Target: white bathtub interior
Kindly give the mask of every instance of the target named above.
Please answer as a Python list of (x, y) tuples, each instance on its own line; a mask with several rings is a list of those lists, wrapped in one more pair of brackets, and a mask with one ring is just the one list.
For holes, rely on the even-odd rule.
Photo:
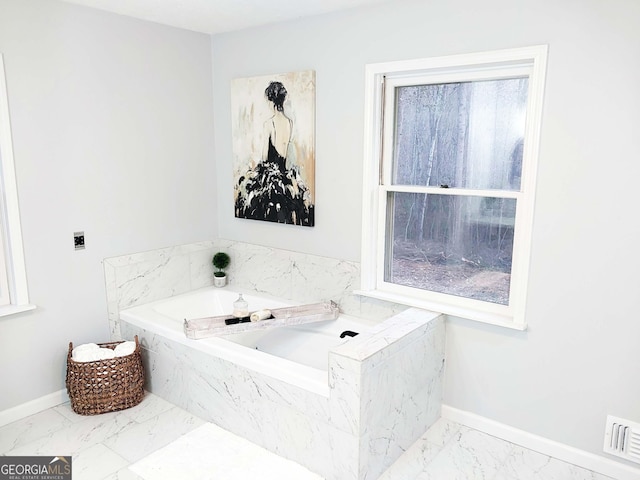
[(337, 319), (308, 324), (280, 327), (266, 330), (240, 333), (225, 336), (226, 339), (253, 349), (290, 360), (294, 362), (328, 372), (328, 355), (330, 350), (352, 340), (351, 336), (340, 336), (343, 332), (348, 331), (360, 334), (368, 332), (375, 323), (345, 316), (341, 316)]
[(173, 319), (178, 319), (181, 327), (184, 319), (192, 319), (220, 315), (231, 314), (233, 310), (233, 303), (241, 292), (248, 304), (250, 311), (283, 307), (292, 305), (280, 299), (252, 295), (245, 292), (233, 290), (229, 287), (219, 288), (206, 287), (198, 290), (148, 304), (156, 312)]
[(370, 330), (377, 322), (341, 315), (338, 319), (308, 324), (266, 329), (195, 340), (186, 338), (183, 331), (183, 320), (231, 314), (234, 302), (240, 293), (248, 303), (250, 311), (291, 306), (292, 304), (278, 299), (256, 296), (226, 288), (207, 287), (196, 291), (124, 310), (120, 313), (122, 320), (151, 331), (158, 331), (172, 339), (260, 372), (324, 395), (328, 395), (327, 377), (329, 350), (350, 341), (355, 337), (340, 338), (341, 333), (348, 330), (361, 334)]
[[(328, 350), (343, 344), (353, 337), (339, 337), (345, 331), (365, 333), (378, 322), (341, 315), (338, 319), (302, 325), (297, 325), (225, 335), (224, 339), (250, 348), (293, 361), (294, 362), (324, 371), (328, 370)], [(236, 291), (230, 288), (218, 289), (205, 288), (198, 291), (154, 303), (152, 307), (154, 311), (182, 324), (183, 320), (230, 314), (233, 309), (233, 303), (241, 293), (248, 304), (250, 312), (260, 310), (291, 306), (290, 303), (275, 299), (260, 297)]]

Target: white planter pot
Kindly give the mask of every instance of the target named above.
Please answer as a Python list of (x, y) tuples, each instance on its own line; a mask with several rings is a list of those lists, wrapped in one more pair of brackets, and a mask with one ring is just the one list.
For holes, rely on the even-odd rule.
[(215, 274), (213, 278), (214, 280), (214, 286), (219, 287), (224, 287), (226, 284), (227, 279), (226, 275), (222, 276), (215, 276)]

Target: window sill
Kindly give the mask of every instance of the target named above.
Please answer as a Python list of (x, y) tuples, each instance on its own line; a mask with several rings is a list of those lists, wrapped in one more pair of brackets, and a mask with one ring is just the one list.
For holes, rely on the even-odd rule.
[(391, 293), (379, 290), (359, 290), (353, 292), (354, 294), (423, 309), (432, 311), (452, 316), (519, 331), (525, 331), (527, 327), (526, 323), (520, 323), (516, 322), (510, 317), (497, 314), (468, 309), (463, 307), (458, 307), (413, 297)]
[(25, 305), (12, 305), (0, 306), (0, 317), (4, 317), (36, 309), (36, 305), (27, 304)]

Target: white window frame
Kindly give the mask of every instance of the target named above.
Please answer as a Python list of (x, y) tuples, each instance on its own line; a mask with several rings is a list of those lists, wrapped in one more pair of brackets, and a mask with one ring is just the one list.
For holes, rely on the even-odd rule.
[[(361, 289), (357, 294), (435, 311), (455, 316), (520, 330), (526, 329), (525, 313), (538, 153), (546, 67), (547, 45), (405, 61), (370, 64), (366, 66), (365, 103), (365, 133), (363, 183), (363, 220), (361, 260)], [(409, 192), (457, 195), (473, 195), (473, 190), (451, 188), (392, 186), (390, 180), (390, 161), (383, 162), (383, 149), (393, 149), (393, 142), (388, 139), (393, 126), (385, 128), (383, 116), (385, 107), (393, 109), (393, 95), (385, 95), (385, 85), (415, 84), (417, 78), (424, 83), (437, 83), (509, 78), (525, 74), (529, 78), (521, 186), (519, 191), (501, 193), (502, 198), (516, 198), (517, 204), (509, 301), (509, 305), (501, 305), (394, 284), (384, 280), (387, 192)]]
[(34, 309), (37, 308), (29, 303), (20, 218), (10, 122), (7, 90), (3, 57), (0, 53), (0, 201), (0, 317)]

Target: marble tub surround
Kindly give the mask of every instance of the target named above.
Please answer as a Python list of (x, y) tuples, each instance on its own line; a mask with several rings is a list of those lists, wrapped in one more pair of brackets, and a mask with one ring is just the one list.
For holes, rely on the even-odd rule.
[[(444, 368), (445, 328), (443, 315), (412, 308), (405, 311), (376, 326), (370, 334), (365, 334), (356, 342), (348, 342), (334, 349), (330, 354), (329, 381), (333, 396), (342, 400), (331, 405), (339, 411), (332, 411), (332, 419), (359, 436), (359, 467), (358, 478), (376, 478), (383, 472), (440, 417)], [(343, 381), (348, 378), (354, 383)], [(358, 390), (350, 390), (354, 385)]]
[(302, 303), (311, 303), (324, 300), (334, 300), (345, 314), (368, 319), (383, 320), (407, 308), (405, 306), (359, 296), (351, 293), (360, 288), (360, 263), (356, 262), (289, 251), (240, 242), (220, 240), (218, 244), (226, 249), (233, 259), (228, 272), (230, 282), (234, 287)]
[(119, 313), (121, 309), (144, 304), (207, 286), (213, 284), (211, 259), (216, 250), (214, 242), (208, 241), (115, 257), (105, 259), (103, 263), (111, 340), (122, 340), (119, 323)]
[[(111, 339), (133, 338), (137, 334), (142, 343), (148, 390), (198, 416), (252, 441), (271, 451), (297, 462), (328, 479), (359, 480), (376, 478), (439, 417), (442, 386), (444, 337), (444, 320), (435, 314), (352, 294), (360, 287), (360, 263), (283, 250), (246, 243), (216, 239), (216, 240), (109, 258), (104, 263)], [(119, 311), (208, 286), (213, 284), (212, 257), (217, 250), (230, 254), (231, 262), (226, 270), (230, 286), (234, 289), (300, 304), (334, 300), (345, 314), (382, 322), (374, 332), (357, 336), (328, 356), (327, 384), (322, 389), (308, 388), (303, 381), (292, 381), (247, 368), (189, 347), (188, 342), (175, 340), (121, 321)]]
[(108, 258), (103, 261), (111, 340), (123, 339), (119, 326), (119, 314), (120, 310), (191, 291), (213, 284), (212, 256), (219, 250), (230, 254), (231, 262), (227, 269), (228, 283), (235, 289), (241, 289), (249, 293), (257, 293), (303, 304), (333, 299), (345, 314), (381, 321), (404, 310), (405, 306), (359, 296), (351, 293), (360, 288), (360, 263), (222, 239), (213, 240)]
[(325, 391), (312, 391), (282, 377), (276, 378), (190, 347), (190, 341), (179, 342), (125, 322), (121, 323), (124, 336), (137, 335), (141, 338), (149, 391), (198, 416), (286, 458), (293, 460), (326, 479), (353, 480), (375, 479), (439, 418), (442, 385), (444, 346), (444, 322), (442, 316), (415, 309), (410, 309), (375, 326), (371, 332), (360, 334), (329, 353), (328, 360), (327, 387)]

